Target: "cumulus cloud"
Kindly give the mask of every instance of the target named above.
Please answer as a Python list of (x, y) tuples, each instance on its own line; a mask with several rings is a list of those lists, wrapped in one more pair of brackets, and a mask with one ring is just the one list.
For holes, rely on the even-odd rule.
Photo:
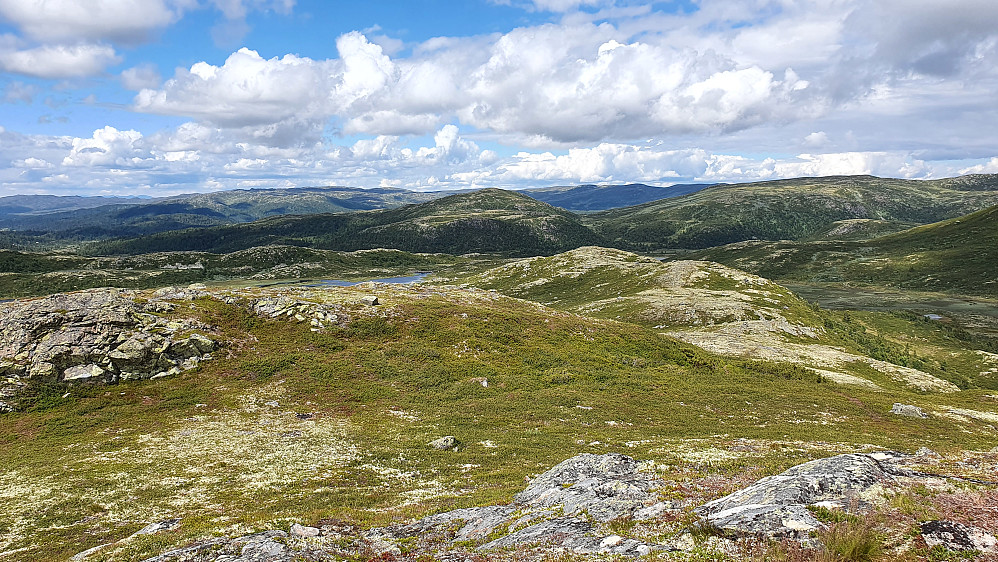
[(184, 10), (196, 5), (196, 0), (91, 0), (87, 2), (72, 0), (0, 0), (0, 16), (16, 25), (28, 36), (42, 41), (116, 40), (130, 42), (144, 40), (151, 31), (165, 27), (177, 21)]
[(193, 117), (230, 127), (280, 122), (294, 115), (306, 119), (341, 119), (345, 133), (394, 134), (425, 133), (455, 116), (463, 124), (506, 134), (536, 136), (555, 142), (568, 142), (638, 138), (651, 135), (738, 130), (769, 119), (792, 118), (796, 113), (795, 101), (807, 95), (808, 82), (788, 68), (775, 73), (756, 66), (743, 67), (722, 55), (613, 40), (616, 31), (609, 25), (568, 27), (552, 25), (515, 30), (500, 37), (477, 55), (468, 56), (459, 43), (396, 62), (358, 31), (342, 35), (336, 42), (339, 58), (321, 62), (292, 55), (264, 60), (255, 51), (240, 49), (219, 66), (203, 62), (179, 73), (159, 90), (143, 90), (135, 99), (136, 110)]
[(101, 73), (106, 67), (118, 63), (121, 59), (110, 46), (103, 45), (79, 44), (77, 45), (48, 45), (22, 50), (0, 51), (0, 67), (9, 72), (40, 78), (73, 78), (90, 76)]
[(143, 136), (137, 131), (133, 130), (121, 131), (109, 126), (96, 130), (91, 138), (73, 138), (71, 151), (62, 161), (63, 166), (83, 166), (96, 167), (129, 166), (138, 162), (138, 148), (136, 144)]

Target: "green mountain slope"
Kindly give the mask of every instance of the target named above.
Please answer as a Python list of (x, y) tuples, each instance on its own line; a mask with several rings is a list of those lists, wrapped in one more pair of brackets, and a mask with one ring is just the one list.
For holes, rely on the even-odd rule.
[[(367, 189), (340, 187), (314, 187), (310, 188), (233, 190), (162, 198), (151, 201), (128, 201), (103, 198), (55, 198), (26, 200), (10, 209), (28, 209), (24, 212), (0, 214), (0, 227), (37, 234), (48, 233), (52, 239), (85, 240), (138, 236), (193, 227), (203, 227), (248, 222), (271, 216), (341, 212), (390, 208), (440, 197), (440, 193), (421, 193), (397, 189)], [(84, 207), (62, 210), (58, 205)]]
[(560, 186), (530, 189), (521, 192), (536, 199), (564, 209), (579, 212), (590, 212), (637, 205), (666, 198), (678, 197), (707, 188), (708, 184), (679, 184), (666, 187), (652, 186), (641, 184), (611, 185), (598, 185), (586, 184), (577, 186)]
[(651, 250), (670, 248), (705, 248), (752, 239), (773, 240), (796, 240), (814, 236), (837, 221), (852, 219), (874, 219), (882, 221), (923, 224), (960, 216), (998, 203), (998, 175), (979, 175), (941, 180), (919, 181), (877, 178), (870, 176), (841, 176), (713, 186), (693, 194), (632, 207), (599, 213), (587, 217), (587, 222), (614, 246), (632, 249)]
[(413, 252), (445, 252), (455, 254), (478, 252), (529, 255), (552, 253), (596, 242), (600, 239), (579, 221), (576, 215), (518, 193), (495, 189), (453, 195), (425, 203), (389, 210), (334, 214), (277, 217), (245, 224), (162, 233), (147, 237), (92, 245), (91, 251), (100, 254), (133, 254), (164, 251), (198, 251), (229, 252), (270, 244), (299, 245), (322, 249), (353, 250), (384, 247)]
[(969, 295), (998, 296), (998, 205), (965, 216), (907, 230), (903, 232), (865, 241), (785, 242), (750, 242), (730, 245), (698, 252), (695, 256), (702, 259), (710, 259), (775, 279), (814, 282), (858, 282), (897, 288), (956, 292)]

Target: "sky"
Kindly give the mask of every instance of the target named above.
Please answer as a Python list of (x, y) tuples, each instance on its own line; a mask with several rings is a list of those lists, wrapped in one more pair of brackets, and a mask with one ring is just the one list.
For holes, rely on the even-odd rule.
[(519, 188), (586, 183), (642, 183), (737, 182), (804, 176), (860, 174), (919, 179), (998, 171), (998, 3), (993, 0), (683, 0), (663, 3), (622, 0), (372, 0), (0, 0), (0, 196), (19, 194), (158, 196), (239, 188), (332, 185), (437, 190), (489, 187)]

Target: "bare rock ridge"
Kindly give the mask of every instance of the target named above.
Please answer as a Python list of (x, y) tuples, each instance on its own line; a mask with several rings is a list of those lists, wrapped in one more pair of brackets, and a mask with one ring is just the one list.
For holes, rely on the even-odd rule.
[[(143, 304), (136, 301), (132, 292), (110, 289), (100, 289), (67, 294), (58, 294), (39, 299), (16, 301), (0, 305), (0, 377), (0, 410), (11, 410), (14, 404), (8, 403), (29, 380), (44, 382), (116, 382), (120, 380), (152, 378), (174, 374), (195, 367), (201, 360), (210, 359), (218, 344), (205, 334), (208, 328), (193, 320), (169, 320), (152, 313), (171, 311), (174, 305), (155, 298)], [(173, 299), (178, 295), (163, 293)]]
[[(369, 556), (373, 559), (415, 560), (427, 555), (449, 560), (477, 560), (476, 554), (510, 554), (514, 560), (532, 559), (563, 551), (603, 560), (607, 556), (637, 557), (657, 551), (688, 550), (695, 547), (690, 528), (660, 544), (622, 537), (609, 531), (608, 523), (621, 520), (641, 522), (676, 516), (683, 511), (678, 502), (661, 502), (656, 491), (666, 484), (648, 467), (623, 454), (612, 453), (600, 455), (583, 454), (570, 458), (537, 477), (510, 504), (459, 509), (422, 518), (409, 524), (363, 531), (337, 524), (291, 525), (290, 532), (271, 530), (230, 539), (216, 538), (164, 553), (144, 562), (198, 561), (241, 562), (309, 560), (336, 560), (346, 556)], [(862, 513), (871, 507), (884, 490), (921, 476), (903, 466), (913, 457), (899, 453), (883, 452), (864, 454), (844, 454), (802, 464), (693, 510), (709, 528), (719, 530), (718, 542), (745, 537), (788, 539), (816, 545), (811, 532), (826, 528), (808, 508), (818, 506)], [(994, 549), (994, 537), (982, 531), (946, 521), (923, 528), (927, 540), (962, 548)]]

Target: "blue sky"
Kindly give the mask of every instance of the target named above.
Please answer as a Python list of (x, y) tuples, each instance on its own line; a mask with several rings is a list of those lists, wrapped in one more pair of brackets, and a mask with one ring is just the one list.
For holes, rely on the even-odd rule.
[(998, 171), (998, 5), (990, 0), (715, 0), (652, 3), (623, 0), (498, 0), (378, 2), (267, 0), (0, 0), (0, 196), (24, 193), (128, 195), (160, 195), (234, 188), (318, 185), (385, 186), (424, 190), (476, 187), (522, 187), (581, 183), (747, 181), (806, 175), (857, 174), (925, 178)]

